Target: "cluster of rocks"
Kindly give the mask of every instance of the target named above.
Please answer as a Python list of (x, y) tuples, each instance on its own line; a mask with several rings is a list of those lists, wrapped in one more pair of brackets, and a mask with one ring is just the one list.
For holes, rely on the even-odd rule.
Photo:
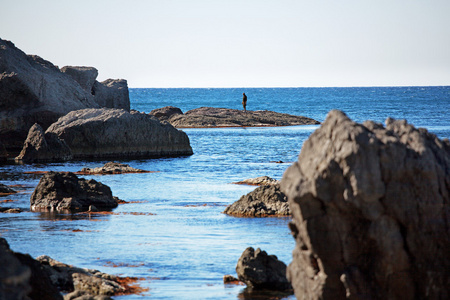
[(169, 123), (178, 128), (232, 127), (277, 126), (306, 125), (319, 124), (319, 122), (310, 118), (274, 112), (265, 110), (263, 111), (247, 111), (245, 112), (241, 110), (222, 108), (206, 107), (202, 107), (188, 111), (184, 115), (179, 108), (170, 106), (151, 111), (150, 113), (160, 119)]
[(224, 211), (225, 214), (243, 217), (256, 217), (279, 216), (288, 216), (291, 214), (287, 198), (281, 190), (279, 183), (274, 185), (266, 185), (260, 186), (253, 191), (243, 196), (237, 201), (227, 207)]
[[(94, 269), (79, 268), (59, 262), (47, 256), (40, 256), (36, 260), (26, 254), (13, 252), (5, 239), (0, 238), (0, 263), (1, 267), (0, 278), (0, 299), (9, 300), (23, 299), (56, 300), (70, 300), (75, 299), (79, 300), (94, 299), (98, 300), (111, 299), (109, 296), (124, 294), (129, 293), (130, 287), (123, 283), (122, 277), (106, 274)], [(67, 293), (63, 298), (61, 292)]]
[(285, 173), (281, 182), (282, 189), (288, 197), (293, 216), (290, 228), (296, 241), (292, 262), (288, 268), (288, 276), (298, 299), (450, 299), (450, 261), (448, 249), (450, 249), (450, 142), (438, 138), (424, 129), (416, 129), (405, 121), (386, 119), (386, 125), (368, 121), (362, 124), (355, 123), (340, 111), (331, 111), (320, 128), (314, 132), (304, 144), (298, 159)]
[(187, 135), (167, 123), (163, 124), (154, 116), (134, 111), (130, 112), (130, 103), (127, 83), (124, 79), (115, 80), (111, 79), (101, 82), (96, 81), (98, 72), (95, 68), (67, 66), (60, 69), (51, 63), (35, 55), (27, 55), (8, 41), (0, 39), (0, 123), (0, 162), (20, 153), (15, 159), (24, 163), (58, 161), (65, 161), (73, 159), (98, 158), (131, 158), (188, 155), (193, 153)]
[(101, 167), (93, 168), (82, 168), (81, 171), (75, 173), (81, 175), (101, 175), (113, 174), (136, 173), (148, 173), (152, 171), (147, 171), (135, 168), (132, 167), (127, 164), (117, 163), (119, 162), (109, 162), (107, 163)]

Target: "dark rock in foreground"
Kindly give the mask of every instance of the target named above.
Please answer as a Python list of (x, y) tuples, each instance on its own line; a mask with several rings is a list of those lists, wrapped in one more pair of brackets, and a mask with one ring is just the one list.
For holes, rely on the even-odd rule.
[(42, 176), (30, 199), (31, 209), (39, 211), (87, 211), (91, 205), (101, 210), (106, 210), (114, 208), (118, 206), (118, 198), (113, 196), (110, 188), (103, 184), (92, 179), (86, 180), (82, 178), (78, 178), (75, 174), (71, 173), (57, 172), (48, 172)]
[(357, 124), (340, 111), (331, 111), (320, 128), (313, 133), (303, 145), (299, 158), (284, 174), (281, 185), (288, 198), (293, 215), (293, 222), (289, 225), (296, 241), (292, 262), (288, 269), (288, 277), (293, 286), (298, 299), (450, 299), (450, 233), (449, 229), (450, 219), (450, 144), (448, 140), (442, 141), (424, 129), (417, 129), (403, 121), (386, 120), (386, 126), (372, 122)]
[(256, 217), (279, 216), (286, 216), (290, 215), (290, 211), (286, 196), (281, 192), (279, 184), (278, 185), (264, 186), (260, 186), (253, 191), (243, 196), (237, 201), (225, 209), (224, 213), (230, 215), (246, 217)]
[(26, 163), (41, 162), (50, 162), (67, 161), (72, 159), (72, 152), (65, 142), (59, 138), (55, 133), (45, 133), (41, 126), (36, 123), (31, 127), (24, 145), (24, 146), (20, 154), (14, 159), (17, 161)]
[(84, 159), (101, 158), (143, 158), (169, 156), (193, 155), (192, 149), (187, 135), (169, 124), (163, 124), (155, 117), (139, 112), (128, 112), (124, 110), (102, 108), (104, 109), (87, 109), (70, 112), (49, 127), (46, 132), (56, 134), (65, 141), (72, 151), (74, 158)]
[[(183, 114), (176, 112), (172, 109), (162, 108), (157, 111), (155, 109), (154, 114), (161, 117), (161, 120), (167, 120), (174, 126), (178, 128), (194, 128), (217, 127), (243, 127), (282, 126), (320, 124), (318, 121), (305, 117), (292, 115), (270, 111), (249, 111), (245, 112), (241, 110), (222, 108), (203, 107), (191, 110)], [(163, 113), (159, 111), (165, 111)]]
[(126, 164), (124, 164), (116, 162), (109, 162), (104, 165), (104, 166), (96, 168), (82, 168), (82, 170), (76, 173), (79, 174), (85, 175), (96, 174), (100, 175), (113, 174), (136, 173), (148, 173), (152, 171), (147, 171), (139, 169), (134, 168)]
[(292, 288), (286, 277), (286, 265), (274, 255), (268, 255), (265, 251), (261, 251), (259, 248), (255, 251), (253, 247), (248, 247), (243, 253), (239, 259), (236, 268), (236, 270), (239, 280), (244, 282), (248, 286), (257, 289), (287, 290)]

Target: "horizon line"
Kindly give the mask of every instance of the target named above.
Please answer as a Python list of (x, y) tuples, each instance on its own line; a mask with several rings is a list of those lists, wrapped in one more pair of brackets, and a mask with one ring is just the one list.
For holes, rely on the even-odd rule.
[(163, 87), (127, 87), (133, 89), (144, 89), (148, 88), (157, 89), (239, 89), (243, 88), (260, 89), (288, 88), (394, 88), (399, 87), (397, 88), (418, 87), (450, 87), (450, 84), (446, 85), (378, 85), (346, 86), (248, 86), (222, 87), (218, 86), (214, 87), (193, 87), (185, 86)]

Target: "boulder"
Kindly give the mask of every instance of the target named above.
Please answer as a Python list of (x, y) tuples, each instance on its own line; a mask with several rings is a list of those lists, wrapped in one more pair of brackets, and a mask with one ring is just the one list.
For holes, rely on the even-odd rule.
[(239, 280), (243, 282), (248, 286), (255, 289), (286, 290), (291, 289), (292, 288), (286, 277), (286, 265), (274, 255), (270, 255), (258, 248), (256, 251), (252, 247), (248, 247), (243, 253), (239, 259), (236, 268), (236, 270)]
[(82, 170), (76, 173), (79, 174), (86, 175), (95, 174), (99, 175), (114, 174), (135, 173), (147, 173), (151, 171), (147, 171), (138, 169), (132, 167), (127, 164), (124, 164), (116, 162), (109, 162), (104, 165), (104, 166), (96, 168), (82, 168)]
[(293, 216), (290, 227), (296, 242), (292, 262), (288, 268), (288, 277), (293, 286), (298, 299), (450, 299), (450, 262), (448, 249), (450, 249), (450, 176), (450, 142), (438, 138), (424, 129), (417, 129), (405, 121), (387, 119), (385, 127), (381, 124), (368, 121), (363, 124), (356, 124), (340, 111), (331, 111), (320, 128), (314, 132), (304, 144), (298, 159), (285, 173), (281, 182), (282, 190), (288, 197)]
[(39, 124), (35, 123), (30, 129), (22, 150), (15, 160), (26, 163), (41, 162), (46, 162), (67, 161), (72, 159), (72, 152), (65, 142), (58, 137), (55, 133), (45, 133), (41, 126)]
[(171, 106), (168, 106), (164, 107), (152, 110), (149, 114), (154, 116), (158, 118), (161, 121), (167, 121), (172, 117), (177, 115), (181, 115), (184, 113), (179, 108)]
[(108, 79), (102, 82), (96, 81), (92, 88), (92, 93), (94, 96), (95, 100), (101, 107), (112, 108), (117, 108), (126, 110), (130, 112), (130, 102), (127, 81), (123, 79)]
[(66, 74), (73, 78), (85, 91), (91, 94), (98, 75), (98, 71), (95, 67), (77, 66), (66, 66), (61, 68), (61, 72)]
[(310, 118), (263, 110), (265, 111), (249, 111), (245, 112), (241, 110), (223, 108), (205, 107), (195, 109), (191, 110), (183, 114), (177, 114), (173, 115), (169, 118), (169, 122), (174, 126), (178, 128), (192, 128), (215, 127), (245, 127), (280, 126), (316, 124), (320, 124), (319, 122)]
[(188, 136), (183, 132), (176, 129), (169, 124), (163, 124), (156, 118), (144, 113), (130, 112), (120, 109), (87, 109), (74, 111), (61, 118), (47, 129), (46, 133), (55, 133), (66, 142), (72, 151), (74, 158), (86, 159), (111, 158), (141, 158), (171, 156), (191, 155), (192, 151)]
[(117, 207), (119, 199), (113, 196), (111, 190), (108, 186), (96, 181), (92, 179), (86, 180), (82, 178), (78, 178), (75, 174), (68, 172), (49, 172), (43, 175), (30, 198), (31, 209), (37, 211), (87, 211), (90, 205), (94, 205), (97, 209), (106, 210)]
[(290, 215), (290, 211), (286, 196), (281, 191), (279, 185), (272, 185), (270, 186), (260, 186), (253, 191), (243, 196), (237, 201), (225, 209), (223, 213), (230, 215), (245, 217), (256, 217), (279, 216), (286, 216)]
[(268, 176), (260, 176), (260, 177), (245, 179), (241, 181), (237, 182), (234, 182), (234, 184), (252, 185), (257, 186), (262, 186), (279, 185), (280, 182), (279, 181)]

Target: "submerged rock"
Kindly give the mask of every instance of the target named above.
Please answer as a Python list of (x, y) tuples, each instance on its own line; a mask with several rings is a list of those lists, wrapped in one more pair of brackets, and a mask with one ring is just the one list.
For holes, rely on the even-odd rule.
[(215, 127), (237, 127), (266, 126), (285, 126), (294, 125), (319, 124), (319, 122), (310, 118), (263, 110), (265, 111), (249, 111), (245, 112), (241, 110), (223, 108), (203, 107), (191, 110), (183, 114), (175, 108), (170, 107), (170, 109), (166, 108), (159, 109), (163, 111), (163, 112), (155, 110), (153, 114), (158, 115), (165, 120), (167, 120), (174, 126), (178, 128), (192, 128)]
[(70, 112), (49, 127), (46, 132), (56, 134), (65, 141), (72, 151), (74, 158), (86, 159), (99, 158), (130, 158), (192, 155), (192, 149), (187, 135), (169, 124), (163, 124), (153, 116), (137, 112), (130, 112), (120, 109), (87, 109)]
[(272, 185), (270, 186), (260, 186), (253, 191), (243, 196), (237, 201), (225, 209), (223, 213), (230, 215), (246, 217), (255, 217), (278, 216), (286, 216), (290, 215), (290, 211), (286, 196), (281, 191), (279, 185)]
[(39, 124), (35, 123), (30, 129), (21, 152), (14, 160), (26, 163), (41, 162), (47, 162), (68, 161), (73, 157), (70, 149), (64, 141), (59, 138), (55, 133), (45, 133), (41, 126)]
[(147, 173), (151, 171), (147, 171), (138, 169), (132, 167), (127, 164), (124, 164), (116, 162), (109, 162), (104, 165), (104, 166), (96, 168), (82, 168), (82, 170), (76, 173), (86, 175), (91, 174), (98, 174), (100, 175), (111, 174), (136, 173)]
[(248, 286), (257, 289), (287, 290), (292, 288), (286, 277), (286, 265), (274, 255), (270, 255), (258, 248), (256, 251), (252, 247), (248, 247), (243, 253), (239, 259), (236, 268), (236, 270), (239, 280), (244, 282)]
[(0, 196), (8, 195), (18, 193), (15, 190), (5, 185), (0, 183)]
[(303, 145), (299, 158), (285, 173), (281, 183), (282, 189), (288, 197), (293, 216), (290, 227), (296, 241), (292, 262), (288, 269), (288, 277), (294, 288), (297, 298), (322, 299), (450, 299), (450, 261), (448, 253), (450, 246), (450, 163), (450, 144), (448, 140), (441, 140), (424, 129), (416, 129), (405, 121), (386, 120), (386, 126), (372, 122), (357, 124), (340, 111), (331, 111), (320, 128), (313, 133)]
[(280, 182), (277, 180), (267, 176), (259, 176), (261, 177), (252, 178), (243, 180), (238, 182), (234, 182), (234, 184), (254, 185), (257, 186), (264, 186), (279, 185)]
[(111, 209), (117, 207), (119, 199), (113, 196), (111, 190), (108, 186), (94, 180), (93, 179), (87, 180), (77, 177), (74, 173), (54, 172), (48, 172), (42, 176), (36, 188), (31, 196), (30, 201), (32, 210), (57, 211), (87, 211), (92, 204), (97, 208), (103, 210)]

